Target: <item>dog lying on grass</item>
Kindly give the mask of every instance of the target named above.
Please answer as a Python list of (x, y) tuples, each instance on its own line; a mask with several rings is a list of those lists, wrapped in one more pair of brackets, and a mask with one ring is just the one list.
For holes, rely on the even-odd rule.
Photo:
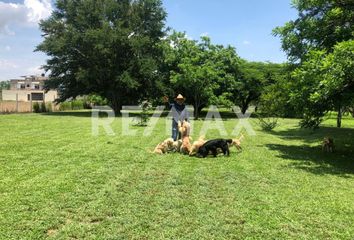
[(154, 153), (159, 154), (163, 154), (168, 153), (172, 149), (174, 144), (174, 140), (171, 138), (169, 138), (163, 141), (163, 142), (158, 144), (155, 148), (153, 152)]
[(214, 157), (216, 157), (218, 153), (218, 149), (221, 149), (223, 153), (225, 156), (229, 156), (230, 151), (229, 150), (229, 144), (230, 144), (234, 141), (231, 139), (213, 139), (215, 140), (210, 140), (208, 141), (203, 145), (199, 148), (197, 156), (199, 157), (206, 158), (210, 151)]
[(182, 141), (182, 145), (180, 149), (180, 152), (184, 154), (189, 154), (190, 150), (191, 150), (190, 135), (190, 123), (184, 120), (183, 122), (178, 121), (178, 128), (181, 135)]

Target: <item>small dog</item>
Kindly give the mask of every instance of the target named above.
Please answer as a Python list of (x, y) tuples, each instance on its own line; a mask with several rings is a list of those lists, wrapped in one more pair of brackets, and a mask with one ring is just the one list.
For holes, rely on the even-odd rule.
[(242, 151), (241, 142), (244, 138), (244, 136), (245, 135), (241, 134), (240, 138), (236, 139), (232, 139), (232, 144), (231, 142), (230, 146), (235, 146), (237, 150), (238, 150)]
[(182, 145), (180, 149), (180, 152), (185, 154), (189, 154), (190, 150), (191, 150), (190, 135), (190, 123), (185, 120), (182, 122), (178, 121), (178, 127), (180, 134), (181, 132), (182, 141)]
[(174, 141), (172, 147), (173, 148), (172, 151), (175, 152), (180, 152), (182, 144), (182, 140), (176, 140), (178, 141)]
[(169, 138), (163, 141), (163, 142), (158, 144), (155, 148), (153, 152), (153, 153), (160, 154), (164, 154), (168, 152), (173, 148), (174, 140), (171, 138)]
[(322, 150), (326, 152), (333, 152), (334, 150), (334, 143), (333, 139), (329, 137), (325, 137), (323, 140), (322, 145)]
[(198, 155), (199, 157), (203, 157), (204, 158), (211, 152), (214, 157), (216, 157), (218, 152), (219, 147), (221, 149), (222, 149), (223, 154), (229, 156), (229, 144), (230, 144), (234, 141), (231, 139), (213, 139), (215, 140), (210, 140), (205, 143), (204, 145), (199, 148)]
[(203, 136), (202, 136), (196, 141), (194, 141), (191, 147), (191, 149), (189, 153), (190, 156), (193, 156), (197, 154), (199, 150), (200, 147), (206, 143), (205, 137)]

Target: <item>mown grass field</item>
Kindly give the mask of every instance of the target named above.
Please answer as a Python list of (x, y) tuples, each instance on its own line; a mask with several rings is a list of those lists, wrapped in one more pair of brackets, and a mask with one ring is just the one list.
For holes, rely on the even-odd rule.
[[(354, 119), (348, 118), (344, 120), (342, 129), (335, 129), (335, 119), (326, 120), (323, 128), (315, 132), (298, 129), (298, 120), (282, 119), (279, 126), (272, 133), (261, 131), (255, 119), (251, 120), (258, 136), (247, 136), (243, 144), (243, 153), (232, 149), (230, 157), (200, 159), (176, 154), (157, 156), (150, 153), (158, 142), (165, 138), (165, 120), (161, 119), (150, 137), (142, 137), (143, 128), (134, 127), (141, 134), (122, 137), (121, 133), (122, 119), (118, 117), (112, 125), (116, 135), (112, 137), (102, 134), (96, 138), (91, 135), (91, 119), (89, 113), (55, 113), (47, 115), (34, 114), (16, 115), (0, 115), (0, 239), (167, 239), (354, 239)], [(323, 153), (320, 146), (321, 140), (328, 135), (335, 139), (336, 153)], [(230, 134), (238, 120), (230, 119), (224, 122)], [(195, 124), (195, 139), (204, 122), (198, 120)], [(219, 137), (218, 132), (214, 130), (207, 133), (207, 138)]]

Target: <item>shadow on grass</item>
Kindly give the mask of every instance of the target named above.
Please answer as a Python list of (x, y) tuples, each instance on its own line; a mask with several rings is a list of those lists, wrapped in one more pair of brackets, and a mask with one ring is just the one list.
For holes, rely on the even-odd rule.
[(66, 117), (83, 117), (87, 118), (91, 117), (92, 114), (91, 111), (65, 111), (61, 112), (56, 112), (42, 113), (40, 114), (46, 116), (50, 116), (59, 117), (57, 116)]
[[(89, 110), (85, 111), (71, 111), (55, 112), (45, 113), (41, 113), (41, 115), (59, 117), (57, 116), (64, 117), (80, 117), (91, 118), (92, 116), (92, 112)], [(129, 113), (129, 117), (138, 117), (140, 116), (139, 113)], [(99, 112), (99, 116), (102, 117), (106, 117), (109, 115), (105, 112)], [(120, 115), (115, 115), (115, 117), (120, 118), (122, 117), (121, 113)], [(161, 116), (164, 117), (165, 113)], [(167, 117), (167, 114), (166, 115)]]
[[(320, 129), (314, 131), (307, 129), (296, 128), (280, 131), (274, 131), (270, 133), (288, 141), (291, 144), (291, 141), (301, 141), (305, 143), (303, 146), (293, 145), (267, 144), (267, 147), (271, 150), (277, 151), (280, 153), (280, 157), (286, 160), (293, 160), (288, 166), (293, 167), (311, 172), (315, 174), (334, 174), (339, 175), (354, 174), (354, 160), (353, 156), (354, 142), (354, 128), (339, 128), (322, 126)], [(335, 153), (326, 153), (322, 151), (321, 146), (323, 138), (328, 136), (334, 139), (335, 147)], [(310, 144), (316, 146), (310, 146)]]
[(343, 145), (349, 145), (349, 147), (354, 147), (354, 128), (343, 128), (327, 127), (323, 126), (319, 129), (314, 131), (315, 130), (297, 128), (280, 131), (273, 131), (268, 133), (278, 136), (283, 139), (292, 140), (301, 140), (307, 143), (313, 143), (317, 142), (320, 144), (324, 137), (330, 137), (334, 139), (336, 145), (340, 146)]
[(337, 150), (332, 153), (327, 153), (323, 152), (320, 146), (316, 147), (312, 147), (307, 145), (297, 146), (299, 145), (290, 145), (270, 144), (265, 145), (271, 150), (279, 152), (279, 157), (285, 160), (290, 160), (291, 162), (286, 166), (299, 169), (310, 172), (314, 174), (323, 175), (328, 174), (339, 175), (343, 177), (349, 177), (348, 174), (353, 175), (354, 173), (354, 164), (353, 153), (350, 151)]

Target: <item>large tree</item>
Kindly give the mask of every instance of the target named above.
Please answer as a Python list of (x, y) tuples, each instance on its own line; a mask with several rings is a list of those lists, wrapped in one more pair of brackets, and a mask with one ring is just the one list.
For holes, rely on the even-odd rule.
[[(341, 127), (341, 121), (342, 109), (352, 102), (353, 95), (347, 93), (352, 91), (352, 84), (347, 81), (343, 86), (343, 74), (345, 75), (349, 72), (343, 70), (341, 73), (333, 74), (333, 69), (345, 69), (344, 61), (349, 61), (348, 66), (353, 61), (351, 53), (350, 42), (354, 37), (354, 2), (345, 0), (293, 0), (293, 6), (298, 10), (299, 14), (298, 18), (294, 21), (290, 21), (283, 26), (275, 29), (274, 34), (281, 37), (283, 50), (288, 54), (289, 59), (298, 69), (293, 74), (295, 82), (292, 86), (291, 100), (294, 105), (298, 106), (299, 110), (303, 112), (303, 117), (302, 126), (317, 128), (326, 112), (334, 109), (338, 111), (338, 127)], [(333, 86), (340, 88), (333, 92)], [(331, 86), (326, 84), (331, 81)], [(341, 46), (340, 43), (346, 43)], [(327, 82), (323, 82), (325, 78)]]
[(291, 103), (290, 98), (290, 94), (294, 83), (291, 79), (291, 73), (293, 65), (289, 64), (270, 64), (266, 78), (268, 79), (262, 89), (262, 93), (260, 97), (259, 101), (257, 105), (259, 110), (259, 114), (263, 116), (270, 117), (294, 117), (301, 116), (296, 110), (295, 106)]
[(354, 95), (354, 40), (338, 43), (334, 48), (334, 52), (327, 54), (324, 50), (310, 51), (305, 62), (299, 68), (294, 71), (294, 77), (298, 86), (294, 88), (292, 95), (293, 101), (298, 103), (299, 107), (304, 110), (305, 118), (303, 122), (303, 126), (317, 127), (325, 113), (330, 110), (334, 109), (338, 112), (337, 121), (337, 127), (341, 127), (342, 114), (345, 108), (353, 103)]
[(353, 38), (354, 30), (354, 1), (346, 0), (293, 0), (292, 3), (293, 7), (298, 11), (298, 17), (296, 20), (287, 22), (284, 26), (275, 28), (273, 32), (275, 35), (280, 36), (282, 43), (282, 47), (288, 55), (289, 59), (293, 62), (304, 60), (310, 50), (320, 50), (333, 51), (333, 46), (338, 42), (349, 40)]
[(154, 89), (158, 78), (158, 60), (161, 56), (162, 52), (159, 46), (161, 39), (164, 35), (164, 25), (166, 14), (162, 6), (161, 0), (58, 0), (55, 9), (50, 18), (40, 23), (40, 27), (43, 33), (44, 41), (37, 47), (37, 51), (43, 51), (50, 57), (43, 69), (50, 72), (50, 79), (47, 84), (48, 88), (57, 88), (59, 92), (59, 101), (85, 94), (97, 94), (107, 98), (113, 109), (119, 113), (123, 104), (130, 104), (135, 103), (139, 100), (155, 93)]
[(166, 64), (171, 87), (177, 91), (182, 92), (187, 97), (187, 101), (193, 105), (194, 109), (194, 116), (197, 120), (201, 109), (215, 100), (215, 91), (219, 86), (219, 81), (223, 74), (224, 73), (222, 63), (219, 57), (220, 52), (224, 49), (223, 46), (213, 45), (208, 37), (202, 37), (200, 41), (192, 40), (188, 39), (183, 33), (177, 33), (175, 32), (169, 36), (166, 42), (165, 52)]
[(242, 114), (246, 113), (251, 104), (257, 106), (259, 100), (263, 92), (265, 87), (271, 84), (275, 83), (278, 77), (281, 73), (282, 65), (273, 63), (254, 62), (250, 62), (237, 58), (235, 60), (225, 64), (227, 84), (223, 85), (223, 89), (222, 91), (225, 98), (230, 100), (234, 104), (240, 107)]

